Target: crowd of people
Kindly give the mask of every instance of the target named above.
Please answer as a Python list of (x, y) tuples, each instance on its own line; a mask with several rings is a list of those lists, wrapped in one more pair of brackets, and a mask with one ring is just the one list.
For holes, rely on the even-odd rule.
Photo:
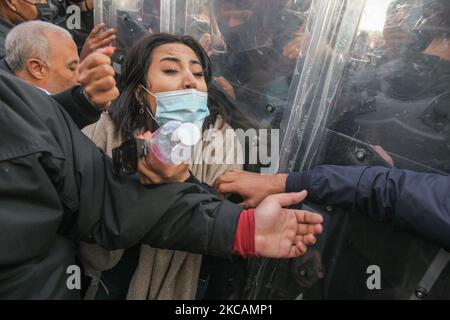
[[(0, 0), (0, 224), (2, 232), (0, 244), (0, 299), (200, 299), (205, 290), (200, 281), (216, 259), (227, 268), (230, 261), (260, 257), (284, 259), (303, 256), (322, 233), (324, 220), (320, 214), (290, 207), (306, 200), (359, 211), (376, 220), (392, 220), (394, 225), (410, 230), (446, 250), (450, 250), (450, 181), (448, 176), (397, 169), (390, 158), (387, 166), (320, 166), (311, 170), (286, 174), (266, 175), (245, 171), (246, 164), (222, 161), (204, 156), (203, 149), (220, 150), (222, 155), (238, 154), (245, 148), (234, 134), (224, 134), (239, 128), (276, 127), (284, 110), (296, 63), (307, 40), (304, 34), (306, 22), (303, 15), (289, 15), (295, 9), (285, 10), (291, 1), (222, 1), (215, 5), (216, 16), (207, 18), (213, 27), (191, 30), (197, 37), (150, 32), (136, 40), (121, 63), (120, 80), (112, 65), (115, 40), (120, 36), (115, 29), (105, 29), (105, 24), (93, 25), (93, 0), (40, 3), (34, 0)], [(175, 165), (164, 164), (153, 158), (143, 157), (138, 160), (136, 175), (112, 174), (112, 151), (128, 139), (160, 129), (163, 107), (165, 120), (189, 121), (194, 116), (202, 133), (201, 146), (193, 156), (197, 161)], [(445, 83), (450, 52), (444, 49), (449, 31), (446, 14), (428, 14), (425, 26), (415, 34), (422, 44), (414, 57), (416, 65), (432, 57), (439, 60), (440, 84)], [(342, 112), (334, 130), (342, 132), (364, 121), (364, 116), (355, 116), (347, 106), (360, 96), (344, 96), (336, 105)], [(410, 74), (400, 73), (410, 87), (397, 89), (398, 75), (383, 74), (383, 82), (374, 89), (392, 95), (393, 90), (405, 89), (408, 94), (420, 94)], [(183, 112), (173, 107), (178, 99), (190, 106), (190, 96), (182, 97), (188, 91), (208, 95), (207, 103)], [(80, 265), (84, 275), (82, 289), (70, 290), (66, 284), (69, 265)], [(68, 5), (78, 5), (82, 13), (82, 28), (74, 30), (65, 28)], [(432, 111), (446, 119), (448, 112), (443, 102), (449, 87), (443, 87), (432, 95), (441, 97)], [(361, 83), (375, 82), (364, 78), (366, 73), (360, 70), (356, 78), (366, 80), (350, 84), (340, 91), (362, 94)], [(445, 172), (449, 165), (444, 155), (435, 167)], [(303, 14), (310, 9), (311, 0), (296, 5)], [(438, 141), (448, 146), (448, 131), (442, 131)], [(438, 21), (439, 29), (425, 28), (433, 19)], [(381, 135), (376, 143), (390, 149), (389, 145)], [(389, 64), (392, 58), (388, 49), (382, 63)], [(271, 19), (262, 19), (263, 10), (272, 12)], [(227, 141), (214, 139), (214, 134), (223, 134)], [(239, 195), (242, 201), (238, 205), (232, 195)], [(429, 97), (424, 87), (420, 95)], [(430, 77), (419, 70), (416, 75)], [(434, 128), (430, 118), (425, 124)], [(51, 8), (52, 16), (42, 8)], [(412, 38), (402, 46), (411, 46)], [(387, 155), (380, 147), (377, 153)], [(215, 65), (221, 68), (213, 73)]]

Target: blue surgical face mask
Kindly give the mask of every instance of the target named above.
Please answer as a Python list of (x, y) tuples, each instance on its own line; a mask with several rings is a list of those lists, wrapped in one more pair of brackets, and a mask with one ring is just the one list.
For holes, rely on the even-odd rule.
[(148, 89), (141, 85), (142, 89), (143, 89), (150, 94), (155, 97), (157, 106), (155, 115), (153, 116), (149, 110), (147, 110), (151, 117), (156, 121), (159, 126), (162, 126), (166, 123), (173, 120), (183, 122), (188, 122), (193, 123), (202, 129), (204, 119), (210, 115), (207, 103), (208, 99), (207, 93), (201, 92), (195, 89), (191, 89), (167, 92), (153, 94)]

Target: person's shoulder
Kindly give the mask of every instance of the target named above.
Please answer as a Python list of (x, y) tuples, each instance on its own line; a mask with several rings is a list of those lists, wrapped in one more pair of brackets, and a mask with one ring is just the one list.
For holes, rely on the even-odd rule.
[(116, 126), (115, 126), (114, 122), (109, 114), (105, 112), (103, 112), (100, 116), (100, 117), (97, 123), (103, 127), (110, 129), (115, 129)]
[(24, 102), (21, 106), (28, 108), (35, 109), (37, 113), (44, 117), (50, 113), (47, 109), (53, 109), (57, 102), (42, 90), (35, 87), (23, 80), (4, 70), (0, 69), (0, 92), (3, 96), (7, 96), (13, 99)]
[(34, 87), (19, 79), (0, 70), (0, 110), (2, 115), (0, 118), (0, 157), (18, 157), (29, 154), (39, 152), (46, 152), (51, 153), (54, 157), (64, 158), (64, 153), (61, 141), (69, 142), (68, 141), (77, 127), (68, 120), (63, 111), (55, 101), (41, 90)]
[(120, 133), (109, 114), (106, 113), (102, 113), (99, 120), (97, 122), (86, 127), (82, 130), (85, 135), (90, 139), (101, 149), (105, 152), (110, 155), (113, 148), (117, 147), (121, 142)]
[(112, 132), (116, 131), (116, 127), (113, 121), (110, 116), (106, 113), (102, 113), (98, 121), (92, 124), (87, 126), (82, 130), (86, 135), (90, 136), (92, 135), (88, 133), (92, 133), (95, 131), (101, 131), (105, 133), (108, 132)]
[(110, 131), (116, 131), (116, 126), (108, 113), (103, 112), (97, 122), (93, 123), (94, 124), (89, 125), (82, 130), (83, 132), (90, 129), (95, 128), (97, 129), (95, 130)]
[(6, 35), (13, 27), (12, 25), (1, 18), (0, 19), (0, 36), (1, 36), (5, 37)]

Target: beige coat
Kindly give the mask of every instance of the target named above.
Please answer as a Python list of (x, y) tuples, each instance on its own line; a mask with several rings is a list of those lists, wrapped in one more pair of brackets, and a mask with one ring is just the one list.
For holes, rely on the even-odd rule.
[[(141, 245), (139, 262), (130, 284), (127, 299), (136, 299), (140, 300), (153, 299), (194, 299), (196, 291), (201, 262), (201, 255), (177, 251), (153, 248), (147, 245)], [(220, 129), (222, 122), (220, 117), (212, 128), (203, 135), (203, 143), (199, 143), (195, 149), (194, 156), (195, 161), (189, 167), (193, 175), (202, 182), (213, 185), (214, 181), (226, 171), (234, 169), (242, 169), (242, 164), (237, 164), (233, 161), (225, 161), (232, 164), (221, 164), (217, 161), (213, 162), (218, 164), (204, 164), (206, 160), (219, 159), (223, 160), (231, 155), (242, 155), (242, 150), (239, 143), (230, 126), (226, 124)], [(94, 244), (81, 243), (79, 250), (79, 256), (84, 266), (86, 274), (93, 279), (86, 295), (86, 299), (94, 299), (100, 282), (101, 272), (113, 268), (120, 260), (124, 250), (108, 251)], [(98, 122), (82, 130), (102, 151), (111, 156), (112, 150), (120, 145), (121, 141), (120, 133), (116, 131), (113, 122), (107, 114), (103, 114)], [(227, 131), (226, 139), (216, 139), (216, 133), (224, 133)]]

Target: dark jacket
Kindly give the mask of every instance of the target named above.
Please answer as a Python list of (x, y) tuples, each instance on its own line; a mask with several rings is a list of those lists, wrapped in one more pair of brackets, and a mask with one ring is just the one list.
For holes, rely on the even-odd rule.
[(7, 33), (13, 28), (13, 25), (0, 18), (0, 59), (2, 59), (5, 55), (5, 42)]
[[(81, 52), (83, 47), (86, 40), (94, 26), (94, 12), (93, 8), (87, 11), (80, 11), (80, 26), (73, 28), (68, 24), (68, 19), (73, 16), (73, 11), (68, 11), (68, 7), (74, 5), (68, 1), (64, 0), (49, 0), (48, 3), (55, 8), (57, 8), (57, 14), (51, 21), (47, 21), (57, 25), (67, 30), (72, 35), (73, 39), (77, 46), (79, 55)], [(73, 17), (72, 22), (73, 24)]]
[(354, 209), (362, 212), (377, 220), (392, 220), (394, 225), (407, 228), (416, 232), (420, 235), (448, 250), (450, 249), (450, 177), (441, 175), (418, 173), (410, 171), (380, 167), (356, 167), (320, 166), (312, 170), (299, 173), (291, 173), (288, 177), (286, 184), (286, 191), (291, 192), (305, 189), (309, 191), (308, 199), (314, 202)]
[[(90, 104), (83, 93), (83, 90), (81, 86), (76, 86), (72, 88), (52, 96), (69, 114), (78, 127), (81, 129), (99, 120), (101, 112)], [(5, 59), (0, 59), (0, 69), (8, 73), (13, 74), (12, 70), (10, 68)]]
[(80, 293), (68, 289), (66, 283), (70, 274), (65, 273), (69, 265), (75, 265), (75, 246), (80, 241), (96, 242), (108, 249), (127, 248), (141, 242), (155, 247), (175, 249), (230, 258), (236, 226), (242, 207), (220, 199), (195, 183), (175, 183), (150, 187), (140, 185), (137, 176), (112, 177), (110, 160), (78, 129), (67, 113), (52, 99), (43, 92), (10, 75), (0, 72), (0, 281), (0, 299), (34, 298), (47, 299), (78, 298)]
[[(84, 127), (96, 122), (99, 119), (101, 112), (92, 106), (84, 95), (81, 86), (75, 86), (75, 87), (53, 96), (58, 103), (67, 111), (80, 129), (84, 128)], [(14, 74), (4, 59), (5, 55), (5, 42), (7, 34), (14, 26), (5, 21), (0, 18), (0, 69), (9, 73)]]

